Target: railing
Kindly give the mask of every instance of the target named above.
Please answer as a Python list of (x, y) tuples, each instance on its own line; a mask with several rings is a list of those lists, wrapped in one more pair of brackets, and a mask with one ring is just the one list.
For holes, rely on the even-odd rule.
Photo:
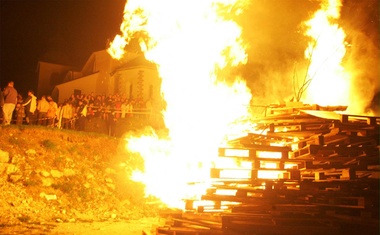
[[(87, 107), (92, 109), (92, 111), (91, 111), (87, 110), (87, 115), (85, 116), (90, 116), (91, 112), (95, 115), (93, 116), (98, 116), (99, 114), (97, 113), (101, 112), (101, 114), (111, 114), (118, 119), (123, 117), (123, 113), (125, 118), (137, 117), (146, 116), (143, 118), (150, 119), (156, 118), (160, 116), (160, 112), (153, 111), (152, 109), (140, 108), (135, 108), (131, 111), (121, 111), (120, 109), (110, 108), (104, 108), (97, 106), (88, 106), (90, 107)], [(38, 112), (35, 112), (33, 121), (37, 124), (41, 122), (47, 122), (53, 118), (50, 117), (38, 118)], [(17, 122), (17, 113), (16, 108), (12, 117), (12, 123), (16, 124)], [(70, 122), (73, 121), (77, 120), (79, 118), (76, 112), (74, 112), (74, 114), (72, 118), (70, 118)], [(53, 119), (55, 124), (57, 123), (57, 119), (59, 119), (60, 118), (56, 115)], [(22, 124), (24, 124), (27, 117), (24, 113)], [(0, 123), (4, 122), (3, 121), (3, 117), (1, 112), (0, 114)], [(116, 113), (120, 115), (117, 117)]]

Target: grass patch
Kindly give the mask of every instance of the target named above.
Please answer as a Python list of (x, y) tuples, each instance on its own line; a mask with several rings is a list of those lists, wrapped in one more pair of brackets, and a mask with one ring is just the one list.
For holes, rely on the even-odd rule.
[(48, 139), (43, 140), (41, 141), (41, 145), (47, 149), (54, 150), (58, 147), (57, 146), (55, 143)]

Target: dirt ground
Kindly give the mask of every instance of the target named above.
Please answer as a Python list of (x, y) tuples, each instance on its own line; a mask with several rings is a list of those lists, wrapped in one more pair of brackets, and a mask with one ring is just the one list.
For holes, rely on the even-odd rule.
[(0, 127), (0, 234), (82, 234), (86, 235), (107, 234), (141, 234), (145, 230), (147, 235), (158, 222), (158, 208), (162, 206), (157, 199), (146, 197), (143, 184), (130, 180), (132, 170), (143, 168), (143, 161), (140, 156), (136, 156), (126, 151), (124, 139), (95, 133), (71, 131), (35, 126), (12, 126)]
[(117, 221), (95, 222), (63, 223), (33, 224), (25, 224), (14, 226), (6, 226), (0, 229), (0, 234), (34, 234), (69, 235), (140, 235), (142, 234), (151, 235), (155, 234), (155, 229), (160, 223), (160, 218), (156, 217), (157, 218), (143, 218), (138, 220), (124, 221)]

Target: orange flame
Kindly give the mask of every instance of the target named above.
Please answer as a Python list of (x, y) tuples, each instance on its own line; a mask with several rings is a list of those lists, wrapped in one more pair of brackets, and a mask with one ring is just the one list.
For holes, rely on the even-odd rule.
[(145, 170), (134, 176), (145, 183), (147, 194), (156, 196), (169, 206), (183, 208), (182, 199), (201, 195), (206, 188), (193, 184), (191, 188), (188, 182), (204, 182), (209, 179), (210, 169), (213, 160), (217, 155), (218, 146), (227, 138), (225, 133), (240, 133), (245, 128), (240, 125), (251, 116), (249, 106), (251, 94), (244, 81), (237, 77), (231, 85), (224, 82), (228, 75), (223, 75), (223, 68), (246, 62), (247, 57), (240, 38), (241, 30), (234, 22), (224, 17), (239, 13), (236, 1), (228, 0), (200, 0), (187, 2), (172, 0), (161, 1), (143, 0), (132, 0), (127, 2), (124, 12), (124, 21), (121, 26), (122, 35), (116, 37), (108, 51), (115, 58), (121, 58), (124, 53), (124, 47), (134, 38), (139, 40), (140, 46), (147, 59), (156, 63), (159, 74), (162, 80), (161, 91), (167, 105), (163, 112), (165, 124), (169, 131), (168, 136), (163, 138), (157, 136), (155, 132), (151, 130), (140, 136), (127, 137), (128, 149), (141, 154), (145, 162)]
[(313, 38), (305, 52), (305, 57), (310, 60), (310, 64), (307, 73), (306, 83), (310, 82), (304, 102), (325, 106), (330, 105), (349, 105), (350, 75), (342, 65), (342, 60), (346, 53), (345, 42), (345, 31), (333, 22), (339, 18), (342, 5), (339, 0), (324, 0), (320, 8), (306, 24), (308, 28), (306, 35)]

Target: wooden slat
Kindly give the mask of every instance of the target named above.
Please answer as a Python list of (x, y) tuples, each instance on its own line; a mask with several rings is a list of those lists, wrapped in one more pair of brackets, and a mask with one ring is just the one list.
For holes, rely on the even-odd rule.
[[(192, 200), (188, 209), (183, 217), (173, 216), (171, 225), (162, 230), (163, 234), (177, 235), (182, 234), (213, 234), (234, 235), (257, 234), (311, 234), (340, 234), (351, 220), (356, 222), (355, 226), (363, 225), (375, 230), (379, 228), (379, 200), (380, 196), (379, 181), (380, 176), (379, 139), (379, 117), (344, 115), (329, 111), (305, 110), (299, 115), (291, 112), (297, 110), (293, 107), (275, 111), (283, 113), (257, 120), (257, 130), (265, 130), (267, 134), (250, 133), (243, 137), (229, 141), (230, 148), (219, 148), (219, 156), (222, 161), (232, 159), (240, 163), (239, 167), (245, 166), (247, 175), (221, 175), (222, 171), (242, 170), (236, 166), (225, 167), (220, 165), (210, 169), (212, 183), (200, 199), (204, 204), (195, 209)], [(258, 171), (283, 171), (284, 176), (271, 179), (262, 179), (258, 177)], [(278, 156), (272, 159), (270, 155), (258, 155), (267, 152)], [(270, 170), (264, 163), (275, 163)], [(295, 164), (291, 170), (286, 165)], [(280, 143), (284, 146), (272, 146)], [(365, 218), (372, 222), (365, 223)], [(294, 151), (294, 146), (299, 147)]]

